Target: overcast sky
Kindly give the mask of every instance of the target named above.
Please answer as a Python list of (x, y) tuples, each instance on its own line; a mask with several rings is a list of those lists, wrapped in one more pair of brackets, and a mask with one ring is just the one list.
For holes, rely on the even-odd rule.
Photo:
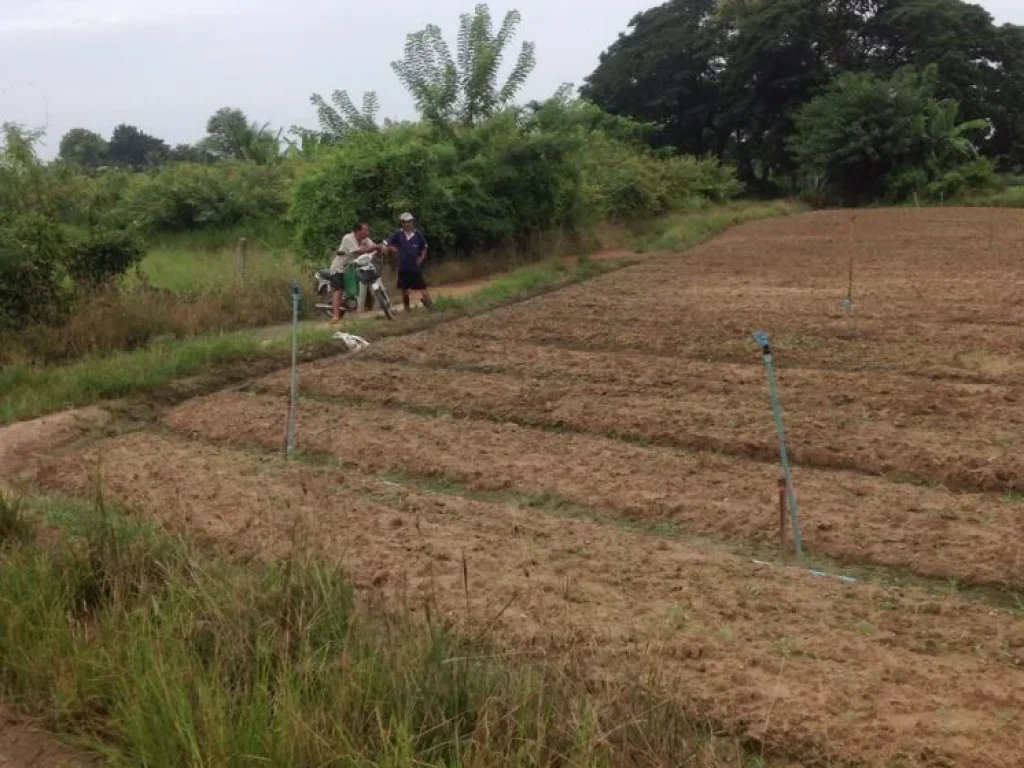
[[(204, 134), (205, 119), (221, 106), (240, 107), (252, 118), (278, 126), (315, 126), (315, 114), (308, 102), (309, 93), (347, 89), (357, 102), (365, 89), (379, 92), (383, 116), (402, 118), (414, 116), (410, 100), (390, 69), (389, 62), (401, 56), (406, 34), (432, 22), (440, 25), (453, 45), (459, 14), (471, 10), (477, 0), (298, 0), (289, 4), (274, 0), (0, 0), (0, 122), (11, 120), (47, 129), (48, 145), (43, 154), (52, 155), (64, 131), (80, 125), (108, 136), (116, 123), (130, 123), (172, 143), (196, 141)], [(613, 42), (635, 13), (659, 3), (648, 0), (603, 0), (567, 0), (516, 0), (489, 3), (496, 19), (512, 6), (524, 14), (519, 39), (536, 41), (538, 64), (522, 93), (525, 99), (547, 97), (564, 81), (579, 85), (596, 64), (600, 52)], [(1024, 23), (1023, 0), (984, 0), (983, 4), (1000, 22)]]

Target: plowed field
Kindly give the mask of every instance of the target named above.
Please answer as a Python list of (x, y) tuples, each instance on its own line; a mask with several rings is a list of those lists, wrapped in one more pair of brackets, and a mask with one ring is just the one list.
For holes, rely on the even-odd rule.
[[(154, 429), (92, 443), (41, 468), (37, 479), (48, 487), (89, 494), (98, 466), (107, 496), (248, 555), (278, 556), (300, 539), (324, 556), (341, 559), (367, 594), (416, 609), (429, 602), (457, 619), (493, 628), (507, 647), (540, 656), (572, 653), (595, 678), (656, 672), (664, 691), (728, 729), (762, 743), (767, 753), (805, 765), (834, 761), (883, 766), (1019, 766), (1024, 751), (1024, 430), (1024, 213), (945, 209), (820, 213), (748, 225), (684, 254), (655, 256), (634, 267), (500, 310), (379, 342), (360, 353), (302, 367), (298, 442), (305, 461), (282, 460), (289, 372), (179, 405)], [(777, 448), (760, 354), (749, 334), (757, 328), (772, 334), (807, 555), (803, 563), (778, 551)], [(852, 258), (854, 311), (843, 310)]]

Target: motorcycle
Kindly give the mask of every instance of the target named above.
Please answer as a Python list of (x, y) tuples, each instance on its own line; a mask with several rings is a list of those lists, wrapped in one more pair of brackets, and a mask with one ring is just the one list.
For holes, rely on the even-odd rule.
[[(392, 305), (381, 276), (381, 271), (376, 254), (368, 253), (352, 259), (346, 267), (346, 272), (352, 270), (355, 280), (345, 280), (346, 287), (342, 301), (342, 313), (358, 310), (358, 293), (360, 284), (367, 286), (369, 292), (378, 308), (382, 311), (388, 320), (394, 320)], [(329, 317), (333, 317), (331, 274), (329, 267), (316, 270), (314, 274), (317, 284), (317, 294), (320, 300), (316, 305), (317, 309), (323, 309)], [(350, 290), (351, 284), (355, 282), (355, 292)]]

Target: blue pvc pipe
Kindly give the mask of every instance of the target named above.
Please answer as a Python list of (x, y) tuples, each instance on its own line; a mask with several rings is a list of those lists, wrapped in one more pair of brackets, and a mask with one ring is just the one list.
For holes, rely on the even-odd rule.
[(780, 458), (786, 485), (786, 490), (793, 532), (795, 550), (797, 557), (802, 557), (802, 538), (800, 528), (798, 507), (792, 481), (791, 471), (786, 444), (782, 411), (778, 393), (773, 357), (770, 348), (768, 337), (766, 333), (758, 331), (752, 335), (762, 350), (762, 357), (768, 379), (773, 417), (775, 424), (780, 454)]
[(297, 395), (297, 357), (300, 289), (297, 280), (292, 287), (293, 313), (291, 382), (290, 403), (287, 428), (287, 455), (290, 459), (295, 451)]

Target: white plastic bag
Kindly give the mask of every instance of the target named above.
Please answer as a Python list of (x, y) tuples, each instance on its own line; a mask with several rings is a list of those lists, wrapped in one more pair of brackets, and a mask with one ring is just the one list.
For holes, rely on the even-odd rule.
[(333, 338), (344, 343), (349, 351), (356, 352), (370, 345), (368, 341), (361, 337), (339, 331), (334, 334)]

